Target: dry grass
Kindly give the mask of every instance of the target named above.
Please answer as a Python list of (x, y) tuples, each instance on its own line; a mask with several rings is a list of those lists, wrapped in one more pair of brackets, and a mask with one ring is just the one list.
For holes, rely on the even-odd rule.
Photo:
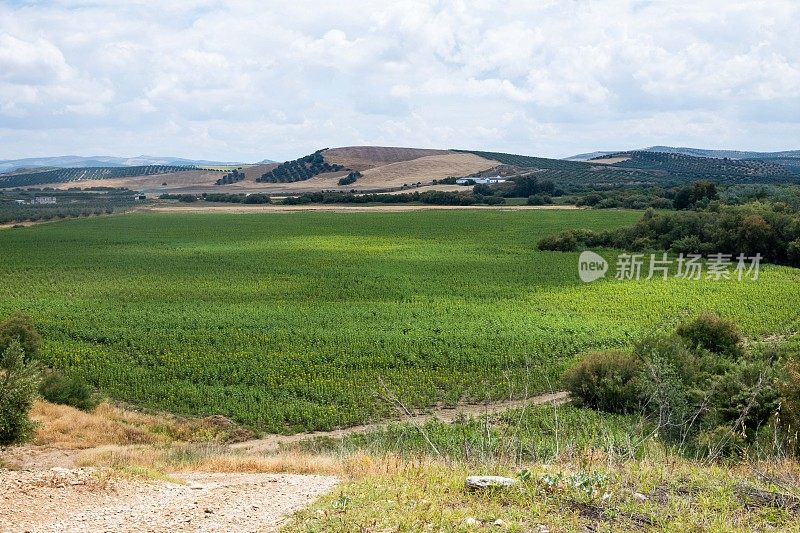
[(364, 171), (362, 176), (356, 183), (359, 188), (400, 187), (406, 184), (421, 182), (428, 185), (435, 179), (441, 179), (449, 177), (459, 177), (490, 169), (498, 165), (496, 161), (485, 159), (474, 154), (458, 153), (447, 153), (447, 154), (427, 156), (411, 160), (389, 164)]
[(162, 425), (164, 421), (156, 417), (125, 410), (106, 403), (101, 404), (89, 413), (68, 406), (39, 401), (32, 406), (31, 417), (40, 424), (33, 444), (64, 449), (82, 449), (111, 444), (133, 444), (162, 442), (167, 440), (165, 436), (159, 436), (153, 433), (153, 428)]
[(144, 445), (130, 446), (107, 446), (83, 451), (75, 460), (76, 467), (102, 467), (128, 471), (139, 469), (169, 473), (187, 472), (236, 473), (283, 473), (331, 475), (358, 479), (369, 476), (395, 474), (412, 466), (417, 468), (424, 464), (433, 464), (426, 458), (416, 462), (391, 454), (376, 456), (361, 452), (345, 455), (321, 454), (293, 451), (286, 451), (273, 454), (263, 454), (242, 453), (224, 446), (189, 444), (176, 444), (163, 446)]
[(34, 441), (34, 445), (66, 450), (85, 449), (108, 445), (163, 444), (176, 441), (189, 442), (227, 442), (254, 438), (253, 432), (234, 424), (223, 417), (212, 417), (185, 419), (165, 414), (147, 414), (122, 408), (108, 403), (102, 403), (90, 412), (84, 412), (69, 406), (53, 404), (39, 400), (33, 406), (31, 417), (39, 423)]

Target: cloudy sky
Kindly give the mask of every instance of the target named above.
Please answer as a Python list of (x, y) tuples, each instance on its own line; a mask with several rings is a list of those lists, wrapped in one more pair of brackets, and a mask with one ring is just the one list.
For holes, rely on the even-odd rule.
[(800, 149), (800, 2), (715, 0), (675, 1), (491, 1), (253, 1), (167, 0), (0, 1), (0, 159), (63, 154), (132, 156), (143, 154), (244, 161), (293, 159), (319, 148), (360, 144), (492, 150), (559, 157), (581, 152), (662, 144), (716, 148), (772, 150)]

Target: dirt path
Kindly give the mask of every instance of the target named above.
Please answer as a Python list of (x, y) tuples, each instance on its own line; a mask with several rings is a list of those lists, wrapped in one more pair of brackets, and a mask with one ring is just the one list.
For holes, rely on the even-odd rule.
[[(410, 415), (404, 415), (392, 421), (400, 422), (421, 423), (433, 418), (445, 422), (452, 422), (462, 416), (478, 416), (497, 413), (512, 408), (549, 403), (561, 404), (568, 401), (568, 392), (560, 391), (538, 395), (527, 399), (494, 402), (483, 404), (461, 404), (451, 408), (437, 408), (430, 413)], [(287, 435), (270, 435), (263, 438), (232, 444), (230, 448), (260, 453), (276, 451), (281, 444), (295, 443), (309, 438), (322, 437), (339, 438), (350, 434), (367, 432), (387, 425), (388, 421), (382, 421), (329, 431), (320, 431)]]
[[(447, 210), (479, 209), (486, 210), (568, 210), (583, 209), (572, 205), (552, 205), (538, 206), (518, 205), (496, 206), (477, 205), (467, 206), (444, 206), (424, 204), (405, 205), (401, 204), (367, 205), (350, 204), (328, 205), (330, 204), (290, 205), (271, 204), (265, 205), (221, 204), (210, 204), (204, 203), (200, 205), (169, 205), (141, 206), (125, 212), (144, 211), (186, 213), (263, 213), (312, 211), (341, 213), (346, 212), (402, 212), (432, 209)], [(71, 217), (64, 219), (41, 221), (29, 221), (0, 224), (0, 230), (13, 228), (15, 226), (29, 226), (50, 223), (56, 223), (62, 220), (71, 220), (78, 217)], [(114, 215), (98, 215), (102, 216), (116, 216)]]
[[(0, 531), (118, 531), (122, 532), (247, 531), (275, 531), (291, 515), (334, 487), (339, 479), (330, 476), (223, 473), (177, 473), (167, 480), (147, 481), (104, 476), (104, 470), (74, 467), (75, 456), (83, 450), (61, 450), (24, 447), (11, 450), (1, 458), (9, 464), (17, 463), (17, 470), (0, 470)], [(398, 422), (421, 423), (432, 418), (450, 423), (462, 416), (478, 416), (496, 413), (507, 409), (549, 403), (560, 404), (568, 401), (568, 392), (553, 392), (526, 399), (476, 404), (462, 404), (452, 408), (438, 408), (429, 413), (400, 416)], [(289, 436), (270, 435), (264, 438), (231, 445), (232, 449), (244, 454), (274, 452), (280, 445), (320, 436), (336, 438), (385, 426), (388, 421), (330, 431), (306, 433)]]
[(291, 513), (310, 504), (313, 500), (333, 488), (339, 480), (330, 476), (250, 474), (181, 474), (173, 481), (150, 482), (118, 479), (105, 480), (91, 469), (55, 469), (47, 471), (0, 471), (0, 531), (112, 531), (116, 532), (253, 531), (275, 531)]
[(140, 207), (141, 211), (206, 213), (246, 213), (279, 212), (317, 211), (332, 212), (402, 212), (432, 209), (437, 210), (461, 210), (468, 209), (491, 210), (573, 210), (582, 208), (568, 205), (529, 206), (525, 205), (497, 206), (474, 205), (470, 206), (447, 206), (423, 204), (400, 204), (368, 205), (349, 204), (339, 205), (321, 204), (299, 205), (295, 206), (275, 204), (260, 205), (256, 204), (248, 205), (239, 204), (211, 205), (205, 203), (201, 205), (162, 205), (149, 207)]

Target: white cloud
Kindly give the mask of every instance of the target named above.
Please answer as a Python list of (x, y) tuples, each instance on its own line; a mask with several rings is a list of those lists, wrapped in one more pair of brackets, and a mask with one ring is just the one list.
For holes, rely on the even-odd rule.
[(29, 41), (16, 38), (8, 34), (0, 34), (0, 80), (13, 84), (34, 85), (49, 85), (58, 83), (65, 80), (70, 74), (70, 70), (61, 51), (49, 41), (41, 38), (34, 41)]
[(249, 160), (297, 157), (325, 145), (370, 144), (481, 148), (556, 156), (588, 150), (657, 144), (691, 144), (712, 147), (767, 149), (796, 148), (800, 129), (800, 35), (793, 26), (800, 16), (798, 2), (710, 0), (696, 3), (617, 0), (582, 2), (373, 0), (368, 2), (345, 0), (329, 6), (318, 2), (196, 1), (128, 2), (104, 0), (77, 4), (65, 1), (0, 4), (0, 157), (71, 153), (164, 153), (196, 157)]

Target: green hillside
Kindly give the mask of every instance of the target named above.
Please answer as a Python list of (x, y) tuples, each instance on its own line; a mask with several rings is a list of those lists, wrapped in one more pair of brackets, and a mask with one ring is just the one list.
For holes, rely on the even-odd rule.
[(731, 159), (689, 156), (685, 154), (636, 151), (627, 153), (616, 154), (607, 157), (629, 157), (628, 160), (613, 164), (614, 167), (650, 171), (659, 176), (659, 180), (689, 181), (710, 180), (719, 183), (792, 183), (800, 182), (800, 174), (777, 160), (755, 159)]
[(145, 166), (60, 168), (27, 172), (18, 172), (4, 175), (0, 175), (0, 188), (27, 187), (33, 187), (44, 184), (80, 182), (79, 181), (119, 178), (124, 178), (181, 172), (194, 169), (194, 167), (188, 166), (154, 165)]
[(324, 160), (323, 153), (323, 149), (298, 159), (282, 163), (275, 168), (265, 173), (255, 180), (258, 182), (266, 182), (279, 183), (303, 181), (311, 178), (322, 173), (345, 170), (343, 166), (335, 164), (331, 164)]

